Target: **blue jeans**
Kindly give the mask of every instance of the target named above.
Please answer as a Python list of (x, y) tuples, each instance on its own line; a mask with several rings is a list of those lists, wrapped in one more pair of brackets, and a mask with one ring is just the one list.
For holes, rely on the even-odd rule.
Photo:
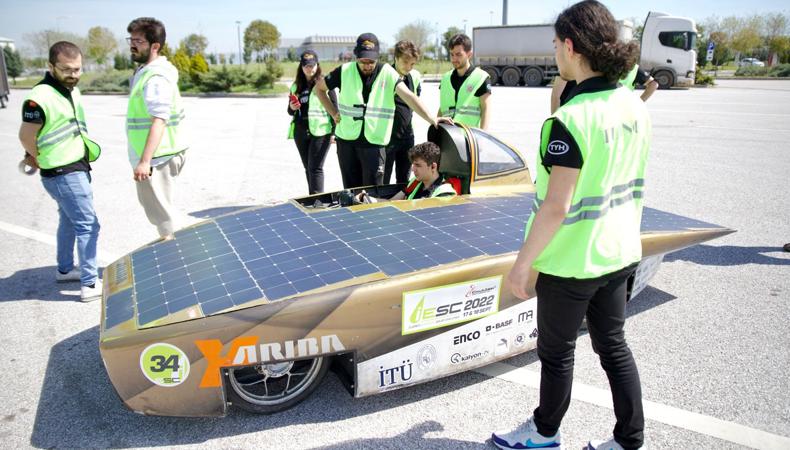
[(93, 205), (93, 198), (90, 172), (79, 171), (53, 177), (41, 177), (42, 183), (45, 189), (58, 205), (59, 219), (57, 234), (57, 256), (58, 270), (62, 273), (68, 272), (74, 268), (74, 259), (73, 250), (76, 242), (81, 274), (80, 279), (82, 286), (89, 286), (94, 284), (98, 278), (97, 263), (97, 242), (100, 226)]

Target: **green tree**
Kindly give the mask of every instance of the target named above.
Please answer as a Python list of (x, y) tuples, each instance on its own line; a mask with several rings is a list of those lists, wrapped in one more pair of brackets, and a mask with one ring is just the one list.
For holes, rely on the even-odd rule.
[(449, 52), (450, 50), (448, 46), (451, 38), (457, 34), (462, 33), (464, 30), (454, 26), (450, 26), (442, 35), (442, 46), (447, 52), (447, 60), (450, 60)]
[(134, 64), (129, 54), (121, 53), (115, 53), (113, 60), (113, 66), (115, 70), (125, 70), (133, 68)]
[(118, 48), (117, 40), (111, 30), (104, 27), (96, 26), (89, 29), (87, 39), (87, 47), (85, 50), (86, 55), (100, 65), (104, 65), (108, 60), (109, 55)]
[(428, 43), (429, 37), (433, 30), (429, 22), (424, 20), (417, 20), (401, 27), (394, 36), (396, 41), (405, 40), (413, 41), (421, 52), (424, 52)]
[(278, 47), (281, 36), (276, 26), (267, 21), (259, 20), (253, 20), (247, 27), (244, 32), (244, 56), (245, 62), (248, 62), (254, 53), (260, 54), (262, 53), (266, 56)]
[(210, 70), (207, 63), (206, 60), (201, 53), (195, 53), (190, 59), (190, 72), (193, 76), (198, 73), (206, 73)]
[(214, 65), (218, 64), (217, 63), (217, 55), (214, 53), (212, 53), (207, 56), (209, 64)]
[(765, 16), (766, 45), (770, 56), (768, 63), (772, 65), (776, 63), (780, 56), (790, 50), (790, 37), (787, 36), (788, 32), (788, 17), (780, 13), (772, 13)]
[[(748, 18), (727, 17), (725, 20), (729, 29), (733, 30), (730, 37), (730, 46), (742, 55), (752, 54), (762, 43), (761, 35), (763, 20), (761, 16), (754, 15)], [(731, 24), (735, 25), (733, 28)]]
[(23, 60), (21, 56), (17, 50), (11, 50), (9, 46), (4, 46), (3, 51), (6, 65), (7, 73), (13, 80), (14, 84), (16, 84), (16, 77), (22, 74), (24, 68), (24, 64)]
[(187, 54), (191, 57), (197, 54), (205, 54), (205, 51), (208, 46), (208, 39), (204, 36), (200, 34), (193, 33), (181, 40), (180, 45), (185, 47)]
[(179, 73), (179, 79), (184, 80), (189, 79), (191, 75), (191, 69), (192, 65), (189, 57), (187, 53), (185, 48), (180, 47), (170, 59), (170, 62), (175, 66)]

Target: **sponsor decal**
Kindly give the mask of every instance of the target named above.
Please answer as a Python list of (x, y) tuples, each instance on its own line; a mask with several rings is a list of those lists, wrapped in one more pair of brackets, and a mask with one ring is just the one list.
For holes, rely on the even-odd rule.
[(36, 110), (34, 111), (25, 111), (24, 110), (23, 115), (25, 119), (37, 119), (41, 118), (40, 111)]
[(433, 345), (427, 344), (421, 348), (418, 354), (417, 366), (420, 370), (424, 370), (428, 369), (432, 367), (437, 358), (437, 350)]
[(499, 338), (495, 347), (495, 355), (502, 355), (508, 353), (509, 349), (508, 341), (507, 338)]
[(526, 322), (530, 322), (534, 320), (534, 312), (533, 310), (530, 310), (519, 313), (518, 318), (518, 323)]
[(555, 155), (562, 155), (566, 153), (570, 150), (570, 146), (566, 143), (558, 140), (554, 140), (549, 143), (547, 149), (548, 153)]
[(328, 335), (318, 338), (310, 337), (297, 340), (258, 344), (259, 336), (246, 336), (237, 338), (230, 342), (228, 353), (222, 355), (222, 342), (217, 339), (195, 341), (196, 346), (203, 354), (207, 362), (207, 367), (200, 383), (201, 388), (220, 387), (220, 371), (222, 367), (248, 365), (303, 358), (342, 351), (346, 349), (337, 335)]
[(489, 350), (479, 351), (474, 353), (466, 354), (457, 353), (453, 353), (450, 358), (450, 362), (453, 364), (460, 364), (465, 363), (483, 358), (489, 355)]
[(471, 84), (466, 87), (467, 92), (470, 93), (473, 91), (473, 86)]
[(538, 334), (538, 329), (536, 328), (535, 327), (531, 333), (530, 333), (529, 337), (535, 339), (533, 338), (537, 338)]
[(413, 374), (412, 367), (413, 363), (409, 360), (404, 360), (400, 366), (389, 368), (384, 368), (384, 366), (380, 366), (379, 371), (379, 387), (382, 388), (405, 382), (411, 379)]
[(512, 325), (513, 320), (512, 318), (507, 320), (499, 322), (489, 325), (487, 325), (485, 329), (486, 333), (497, 332), (506, 329)]
[(189, 360), (184, 352), (177, 347), (173, 345), (165, 343), (155, 343), (145, 348), (140, 356), (140, 366), (143, 373), (147, 379), (158, 386), (169, 387), (178, 386), (186, 380), (189, 374), (190, 366)]
[(481, 334), (479, 330), (475, 330), (475, 331), (468, 333), (456, 336), (453, 339), (453, 345), (457, 345), (472, 341), (480, 338)]
[[(496, 313), (498, 310), (502, 276), (496, 276), (462, 283), (415, 291), (404, 292), (402, 304), (402, 335), (406, 335), (473, 320)], [(478, 295), (466, 295), (472, 292), (482, 292)]]
[(526, 343), (527, 337), (526, 339), (526, 334), (522, 332), (523, 333), (518, 333), (514, 338), (513, 342), (516, 347), (521, 347)]

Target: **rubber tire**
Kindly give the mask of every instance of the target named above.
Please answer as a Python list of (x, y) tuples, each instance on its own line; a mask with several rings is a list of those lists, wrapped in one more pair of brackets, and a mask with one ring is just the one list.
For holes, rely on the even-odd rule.
[(540, 68), (535, 67), (531, 67), (524, 71), (524, 80), (526, 85), (530, 87), (538, 87), (543, 85), (544, 79), (544, 75)]
[(670, 89), (674, 84), (674, 77), (672, 73), (666, 70), (660, 70), (652, 75), (654, 79), (659, 85), (659, 89)]
[(489, 74), (489, 81), (492, 86), (495, 85), (500, 81), (498, 72), (495, 67), (491, 66), (483, 66), (482, 69)]
[(511, 87), (516, 86), (520, 83), (521, 79), (521, 75), (517, 68), (509, 67), (502, 72), (502, 81), (503, 85)]
[(310, 396), (321, 383), (331, 365), (331, 357), (314, 358), (320, 360), (321, 367), (319, 367), (317, 374), (307, 387), (295, 396), (288, 399), (281, 403), (273, 405), (264, 405), (253, 403), (244, 398), (237, 392), (230, 380), (232, 374), (229, 369), (223, 369), (223, 372), (227, 371), (226, 387), (227, 399), (231, 404), (251, 413), (268, 415), (273, 414), (287, 410), (295, 406), (303, 401)]

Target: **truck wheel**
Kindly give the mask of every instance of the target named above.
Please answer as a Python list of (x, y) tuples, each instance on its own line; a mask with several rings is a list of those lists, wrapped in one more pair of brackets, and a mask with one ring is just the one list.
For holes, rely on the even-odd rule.
[(671, 88), (674, 84), (674, 77), (672, 73), (665, 70), (661, 70), (652, 75), (653, 77), (659, 85), (659, 89), (667, 89)]
[(499, 81), (499, 75), (497, 71), (494, 67), (490, 66), (483, 66), (482, 69), (486, 72), (488, 73), (491, 86), (492, 85), (496, 85)]
[(521, 80), (521, 75), (517, 68), (509, 67), (503, 71), (502, 76), (502, 81), (505, 86), (517, 86)]
[(227, 394), (231, 403), (249, 412), (260, 414), (271, 414), (291, 408), (305, 399), (316, 389), (325, 375), (330, 365), (330, 358), (319, 357), (312, 359), (302, 360), (227, 369), (228, 385)]
[(544, 80), (543, 72), (538, 68), (532, 67), (527, 69), (524, 73), (524, 79), (527, 86), (534, 87), (541, 86)]

